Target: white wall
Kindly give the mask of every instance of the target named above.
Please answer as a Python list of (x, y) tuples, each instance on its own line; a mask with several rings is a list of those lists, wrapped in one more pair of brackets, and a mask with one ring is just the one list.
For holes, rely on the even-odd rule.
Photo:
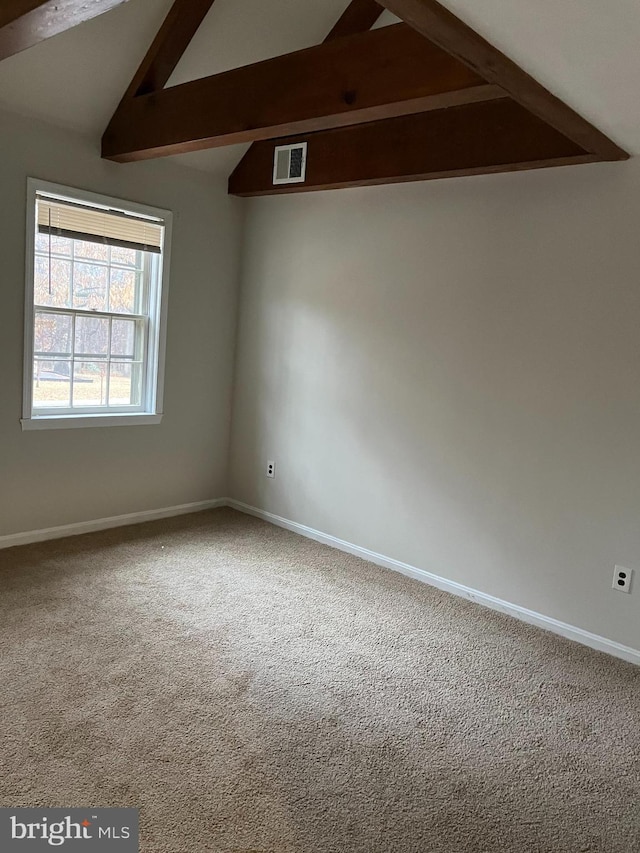
[[(640, 569), (640, 160), (624, 164), (585, 166), (525, 173), (254, 200), (250, 204), (246, 226), (232, 449), (232, 496), (242, 501), (628, 645), (640, 649), (640, 576), (633, 596), (610, 590), (614, 563)], [(277, 462), (276, 480), (263, 476), (267, 458)]]
[[(240, 227), (241, 203), (227, 196), (225, 184), (199, 172), (162, 161), (121, 166), (100, 160), (99, 143), (37, 122), (2, 113), (0, 123), (0, 535), (220, 497), (227, 491), (227, 458)], [(161, 425), (21, 432), (22, 357), (25, 260), (25, 203), (27, 175), (170, 209), (175, 212), (169, 306), (164, 417)]]

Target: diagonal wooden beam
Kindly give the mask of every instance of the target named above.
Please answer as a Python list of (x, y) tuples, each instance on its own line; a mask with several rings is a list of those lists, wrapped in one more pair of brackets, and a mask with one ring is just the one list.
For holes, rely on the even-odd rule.
[(111, 133), (126, 105), (133, 98), (163, 90), (199, 27), (213, 4), (214, 0), (175, 0), (162, 25), (124, 95), (107, 129), (106, 134)]
[(0, 60), (18, 53), (34, 45), (113, 9), (128, 0), (2, 0), (0, 11)]
[[(389, 119), (355, 127), (341, 128), (309, 135), (257, 143), (234, 171), (229, 181), (229, 193), (241, 196), (258, 196), (501, 172), (598, 161), (598, 159), (510, 99), (496, 101)], [(304, 184), (272, 185), (274, 145), (306, 141), (308, 145), (306, 180)]]
[(585, 149), (605, 160), (621, 160), (630, 157), (627, 153), (591, 124), (576, 113), (472, 29), (435, 0), (379, 0), (380, 4), (431, 41), (471, 68), (488, 82), (501, 87), (517, 102)]
[(196, 32), (212, 6), (215, 0), (175, 0), (158, 33), (133, 79), (124, 97), (126, 99), (159, 91), (164, 88)]
[(383, 11), (382, 7), (374, 0), (351, 0), (350, 4), (325, 39), (325, 42), (341, 37), (351, 35), (369, 30), (376, 23)]
[(315, 131), (433, 109), (504, 97), (502, 89), (488, 85), (476, 74), (402, 23), (384, 28), (333, 40), (322, 45), (124, 101), (103, 139), (103, 156), (120, 163), (302, 132)]
[(13, 2), (4, 2), (0, 8), (0, 30), (26, 14), (42, 6), (46, 5), (47, 0), (13, 0)]
[[(382, 7), (374, 0), (351, 0), (350, 4), (324, 40), (326, 43), (335, 39), (352, 35), (369, 30), (379, 18), (383, 11)], [(246, 152), (239, 165), (241, 165), (244, 159), (249, 157), (252, 149), (257, 143), (253, 143), (252, 147)]]

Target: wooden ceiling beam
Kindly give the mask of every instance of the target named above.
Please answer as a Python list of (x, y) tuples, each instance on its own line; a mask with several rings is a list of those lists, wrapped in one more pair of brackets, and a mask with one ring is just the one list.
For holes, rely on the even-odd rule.
[[(264, 195), (505, 171), (522, 170), (556, 165), (626, 159), (628, 154), (544, 88), (435, 0), (378, 0), (379, 5), (391, 11), (422, 35), (473, 70), (484, 79), (510, 94), (511, 100), (455, 109), (448, 112), (389, 119), (356, 127), (255, 143), (236, 168), (229, 181), (229, 192), (241, 195)], [(272, 183), (274, 146), (308, 141), (306, 182), (274, 187)]]
[(47, 0), (13, 0), (13, 2), (5, 2), (0, 8), (0, 29), (15, 21), (19, 18), (40, 7), (46, 5)]
[(115, 8), (128, 0), (3, 0), (0, 10), (0, 61)]
[[(374, 0), (351, 0), (350, 4), (324, 40), (325, 42), (367, 31), (376, 23), (383, 11), (382, 7)], [(249, 157), (253, 146), (260, 143), (253, 143), (252, 147), (245, 153), (244, 158)]]
[(602, 160), (626, 160), (630, 155), (600, 131), (565, 104), (436, 0), (379, 0), (380, 4), (428, 39), (475, 71), (488, 82), (501, 87), (518, 103), (589, 152), (597, 155)]
[(103, 157), (120, 162), (129, 162), (219, 146), (367, 122), (378, 119), (503, 97), (505, 92), (484, 82), (478, 75), (402, 23), (334, 40), (311, 48), (124, 101), (103, 138)]
[(369, 30), (381, 16), (383, 9), (375, 0), (351, 0), (350, 4), (324, 40), (326, 42), (338, 38), (351, 35)]
[[(254, 145), (229, 178), (229, 193), (240, 196), (259, 196), (492, 173), (591, 162), (599, 159), (509, 99), (378, 121), (354, 127), (336, 129), (310, 135), (263, 142)], [(274, 146), (299, 141), (308, 142), (306, 179), (304, 184), (272, 185)]]
[(160, 91), (168, 82), (184, 53), (213, 4), (214, 0), (175, 0), (175, 1), (124, 96), (125, 99)]

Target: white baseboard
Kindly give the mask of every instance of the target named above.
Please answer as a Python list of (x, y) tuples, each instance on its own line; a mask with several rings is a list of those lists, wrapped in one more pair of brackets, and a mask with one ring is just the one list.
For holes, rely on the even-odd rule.
[(205, 510), (225, 506), (229, 502), (224, 498), (190, 503), (163, 508), (143, 511), (105, 518), (13, 534), (0, 536), (0, 549), (83, 534), (122, 526), (126, 526)]
[(594, 649), (640, 666), (640, 651), (563, 622), (439, 576), (427, 571), (380, 554), (301, 524), (230, 498), (219, 498), (156, 509), (8, 535), (0, 536), (0, 549), (72, 536), (202, 511), (225, 506), (230, 507), (324, 544), (359, 557), (382, 567), (396, 571), (440, 589), (511, 616)]
[(640, 666), (640, 651), (555, 619), (441, 577), (419, 568), (385, 556), (268, 512), (229, 498), (225, 503), (233, 508), (314, 540), (359, 557), (378, 565), (401, 573), (447, 592), (509, 615), (529, 624), (536, 626), (594, 649)]

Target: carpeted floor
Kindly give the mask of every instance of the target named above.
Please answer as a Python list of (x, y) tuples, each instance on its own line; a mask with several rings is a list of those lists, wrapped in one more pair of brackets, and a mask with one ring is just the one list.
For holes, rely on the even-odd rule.
[(633, 853), (640, 850), (640, 670), (230, 510), (217, 511), (0, 552), (0, 806), (135, 806), (141, 809), (143, 853), (497, 853)]

